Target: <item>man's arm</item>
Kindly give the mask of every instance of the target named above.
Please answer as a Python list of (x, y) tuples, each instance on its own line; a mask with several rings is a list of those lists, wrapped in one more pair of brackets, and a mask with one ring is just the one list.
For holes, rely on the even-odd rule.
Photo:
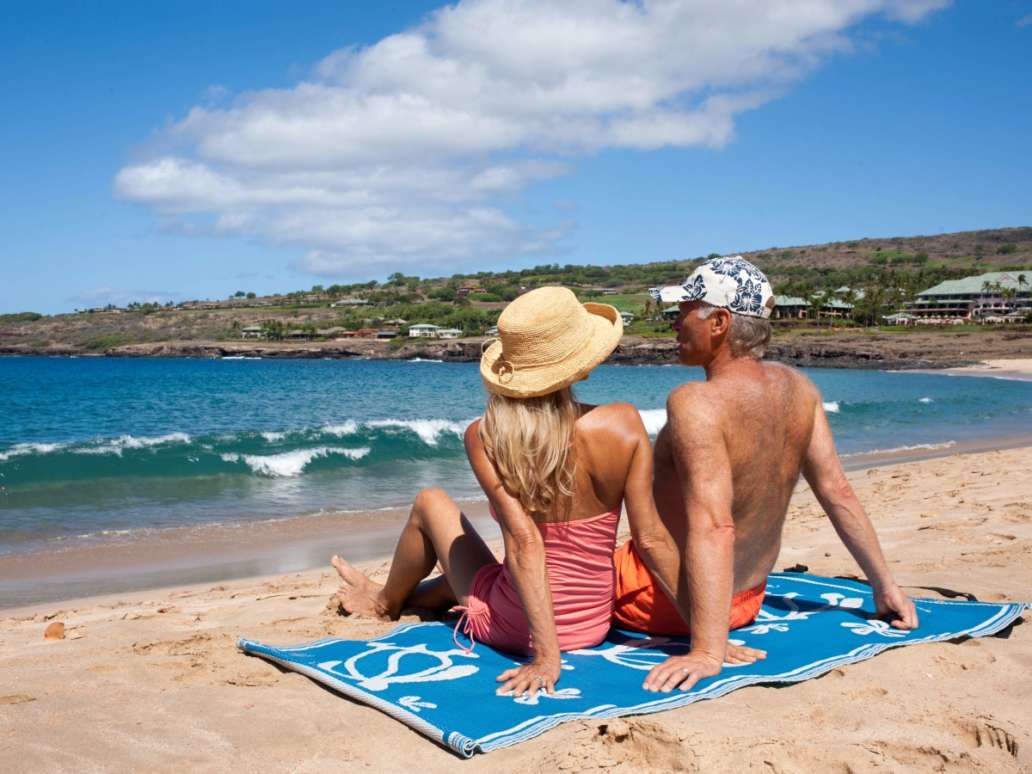
[(686, 690), (702, 678), (718, 674), (723, 664), (726, 652), (733, 585), (735, 527), (731, 511), (733, 490), (730, 463), (719, 415), (698, 385), (686, 385), (672, 392), (667, 404), (668, 422), (667, 429), (673, 458), (680, 482), (688, 523), (684, 566), (689, 596), (692, 647), (688, 655), (671, 658), (651, 671), (644, 684), (646, 689), (668, 691), (676, 687)]
[(631, 407), (634, 417), (630, 421), (635, 423), (635, 445), (624, 490), (624, 499), (630, 531), (637, 552), (657, 583), (686, 621), (690, 613), (690, 602), (686, 580), (680, 569), (681, 562), (675, 541), (658, 515), (653, 495), (653, 454), (648, 435), (637, 411)]
[(886, 562), (875, 531), (845, 474), (835, 448), (830, 426), (821, 401), (816, 401), (813, 432), (803, 465), (803, 474), (847, 549), (857, 562), (874, 589), (878, 615), (892, 614), (891, 625), (901, 629), (914, 629), (918, 624), (917, 614), (912, 602), (896, 583)]

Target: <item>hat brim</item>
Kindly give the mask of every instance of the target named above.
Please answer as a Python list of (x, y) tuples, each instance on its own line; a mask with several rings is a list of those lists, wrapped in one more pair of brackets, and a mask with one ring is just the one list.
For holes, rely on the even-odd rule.
[(502, 356), (502, 342), (497, 340), (488, 346), (481, 357), (480, 372), (486, 388), (491, 392), (509, 397), (526, 398), (542, 396), (566, 387), (580, 380), (608, 357), (618, 344), (623, 332), (623, 321), (618, 309), (608, 304), (584, 303), (583, 307), (589, 313), (587, 319), (592, 329), (587, 345), (562, 362), (536, 368), (512, 370), (494, 368)]

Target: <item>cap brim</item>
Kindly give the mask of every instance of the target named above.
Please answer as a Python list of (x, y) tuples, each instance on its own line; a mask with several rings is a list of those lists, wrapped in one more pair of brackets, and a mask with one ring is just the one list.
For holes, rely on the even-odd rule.
[(659, 294), (660, 300), (664, 303), (679, 303), (687, 298), (687, 293), (684, 287), (679, 285), (660, 287)]
[(551, 393), (568, 386), (581, 379), (610, 355), (619, 342), (623, 332), (623, 320), (618, 310), (609, 304), (583, 303), (593, 329), (588, 345), (562, 363), (552, 364), (546, 368), (498, 373), (494, 368), (503, 353), (501, 341), (494, 341), (482, 354), (480, 369), (482, 378), (489, 391), (510, 397), (519, 398), (537, 397)]

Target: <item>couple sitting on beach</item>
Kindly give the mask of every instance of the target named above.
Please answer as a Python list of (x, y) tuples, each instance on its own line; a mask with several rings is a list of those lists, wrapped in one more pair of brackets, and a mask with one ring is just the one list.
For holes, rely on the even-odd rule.
[[(768, 318), (775, 302), (767, 278), (749, 262), (737, 257), (708, 260), (681, 285), (661, 289), (657, 298), (680, 306), (675, 327), (681, 364), (704, 367), (707, 381), (682, 384), (668, 396), (667, 421), (653, 448), (637, 410), (629, 402), (596, 406), (576, 402), (570, 388), (609, 355), (620, 339), (623, 323), (615, 307), (579, 302), (567, 288), (537, 288), (512, 302), (498, 318), (499, 339), (482, 354), (481, 373), (489, 394), (486, 412), (465, 431), (466, 454), (504, 536), (505, 559), (500, 564), (452, 499), (438, 488), (420, 492), (400, 537), (385, 586), (378, 585), (338, 556), (332, 562), (344, 581), (337, 596), (344, 611), (396, 619), (404, 608), (461, 609), (458, 627), (470, 638), (531, 659), (499, 676), (499, 692), (552, 692), (560, 676), (560, 652), (598, 645), (612, 626), (654, 634), (691, 635), (691, 652), (668, 659), (649, 672), (643, 687), (650, 690), (688, 689), (700, 679), (720, 673), (723, 663), (748, 663), (766, 654), (728, 643), (729, 630), (751, 623), (760, 609), (767, 577), (776, 563), (789, 500), (801, 473), (873, 587), (878, 612), (899, 629), (917, 626), (915, 607), (893, 579), (873, 528), (842, 470), (818, 389), (792, 368), (760, 361), (771, 333)], [(621, 505), (626, 509), (632, 540), (615, 549)], [(439, 563), (444, 574), (426, 580)]]

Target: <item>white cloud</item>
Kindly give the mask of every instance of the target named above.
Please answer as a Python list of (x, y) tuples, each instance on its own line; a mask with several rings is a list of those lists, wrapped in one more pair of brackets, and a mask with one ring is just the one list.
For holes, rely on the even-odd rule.
[(132, 302), (165, 304), (170, 301), (175, 302), (183, 300), (183, 295), (175, 292), (104, 287), (99, 287), (82, 291), (66, 299), (67, 302), (79, 305), (83, 307), (99, 307), (111, 304), (117, 306), (124, 306)]
[(152, 206), (164, 217), (206, 218), (212, 232), (255, 236), (310, 249), (296, 267), (317, 274), (346, 274), (358, 268), (409, 269), (415, 263), (449, 264), (554, 251), (567, 230), (561, 223), (542, 229), (520, 224), (510, 210), (513, 200), (537, 181), (565, 174), (579, 157), (608, 149), (649, 150), (697, 145), (719, 148), (733, 139), (736, 117), (771, 100), (832, 53), (849, 50), (851, 28), (876, 15), (911, 24), (948, 4), (949, 0), (649, 0), (637, 3), (603, 0), (467, 0), (432, 13), (421, 26), (387, 37), (366, 48), (345, 48), (325, 56), (309, 78), (288, 89), (271, 89), (241, 95), (225, 107), (198, 105), (162, 136), (171, 151), (122, 169), (115, 180), (118, 194)]
[(1019, 29), (1028, 26), (1032, 25), (1032, 12), (1022, 17), (1017, 20), (1015, 24)]

